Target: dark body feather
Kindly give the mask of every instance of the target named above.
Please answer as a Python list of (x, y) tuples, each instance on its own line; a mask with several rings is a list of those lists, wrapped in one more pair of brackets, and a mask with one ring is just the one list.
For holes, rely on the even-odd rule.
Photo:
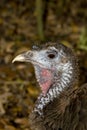
[(13, 61), (31, 62), (34, 66), (37, 80), (38, 81), (42, 91), (41, 95), (38, 98), (35, 107), (33, 111), (30, 115), (29, 117), (30, 117), (29, 121), (31, 125), (32, 130), (87, 130), (87, 84), (85, 84), (81, 86), (78, 85), (78, 75), (79, 75), (77, 59), (72, 50), (61, 44), (57, 43), (49, 43), (45, 45), (44, 44), (41, 48), (37, 48), (24, 53), (17, 56)]
[(61, 93), (59, 97), (54, 99), (54, 101), (48, 104), (44, 109), (44, 117), (39, 116), (39, 114), (34, 112), (30, 114), (30, 121), (32, 130), (87, 130), (87, 84), (84, 85), (78, 88), (77, 87), (73, 89), (68, 90), (68, 91), (66, 90), (62, 93)]

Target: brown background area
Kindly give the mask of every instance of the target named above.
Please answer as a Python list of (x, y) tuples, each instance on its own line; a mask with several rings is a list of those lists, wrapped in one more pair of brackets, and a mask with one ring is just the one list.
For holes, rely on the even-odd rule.
[[(30, 130), (29, 125), (29, 121), (28, 117), (30, 112), (31, 112), (33, 105), (39, 93), (39, 89), (33, 72), (33, 67), (29, 64), (19, 64), (21, 63), (12, 64), (11, 62), (14, 57), (21, 52), (28, 50), (34, 43), (38, 43), (41, 44), (42, 39), (38, 33), (37, 18), (38, 20), (39, 15), (36, 9), (38, 6), (35, 2), (39, 0), (0, 0), (0, 130)], [(42, 23), (44, 28), (42, 34), (43, 32), (44, 37), (43, 41), (59, 41), (59, 40), (64, 44), (68, 46), (72, 46), (74, 49), (78, 57), (81, 71), (80, 74), (80, 84), (86, 82), (87, 78), (87, 24), (87, 1), (85, 0), (65, 0), (48, 0), (47, 2), (45, 1), (42, 3), (43, 19)]]

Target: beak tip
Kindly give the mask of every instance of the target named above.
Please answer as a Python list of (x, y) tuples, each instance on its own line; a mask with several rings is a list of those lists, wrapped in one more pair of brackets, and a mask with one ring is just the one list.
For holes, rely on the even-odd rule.
[(13, 58), (12, 63), (14, 63), (15, 62)]
[(12, 64), (13, 63), (16, 61), (15, 58), (12, 60)]

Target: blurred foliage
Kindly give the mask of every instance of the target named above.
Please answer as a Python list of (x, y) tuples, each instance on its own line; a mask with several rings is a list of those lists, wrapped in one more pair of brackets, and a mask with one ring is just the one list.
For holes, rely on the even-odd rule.
[(83, 50), (87, 51), (87, 27), (84, 27), (82, 30), (82, 32), (80, 36), (80, 41), (78, 45), (78, 48)]
[(18, 54), (31, 48), (32, 45), (36, 43), (42, 43), (39, 41), (60, 41), (64, 43), (66, 45), (75, 49), (75, 52), (79, 58), (79, 61), (81, 72), (80, 80), (81, 84), (87, 81), (87, 25), (87, 1), (85, 0), (49, 0), (0, 0), (0, 129), (3, 130), (30, 130), (29, 121), (29, 114), (31, 111), (34, 103), (39, 93), (39, 90), (38, 85), (35, 78), (33, 69), (31, 65), (30, 64), (26, 64), (18, 63), (14, 65), (11, 62), (14, 57)]

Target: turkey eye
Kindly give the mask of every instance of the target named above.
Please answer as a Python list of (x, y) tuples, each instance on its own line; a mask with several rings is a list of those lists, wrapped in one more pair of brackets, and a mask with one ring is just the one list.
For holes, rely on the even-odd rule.
[(48, 57), (51, 59), (55, 58), (55, 54), (48, 54)]

